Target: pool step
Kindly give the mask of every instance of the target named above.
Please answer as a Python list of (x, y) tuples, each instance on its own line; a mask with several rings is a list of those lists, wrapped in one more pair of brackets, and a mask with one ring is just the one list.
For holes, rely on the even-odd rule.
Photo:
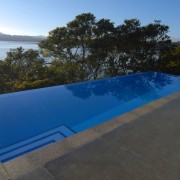
[(44, 146), (51, 143), (63, 140), (65, 138), (74, 134), (76, 133), (65, 125), (63, 125), (56, 128), (50, 130), (38, 135), (25, 140), (17, 143), (13, 145), (3, 148), (0, 149), (0, 162), (5, 162), (11, 159), (15, 158), (28, 152), (32, 151), (36, 149)]

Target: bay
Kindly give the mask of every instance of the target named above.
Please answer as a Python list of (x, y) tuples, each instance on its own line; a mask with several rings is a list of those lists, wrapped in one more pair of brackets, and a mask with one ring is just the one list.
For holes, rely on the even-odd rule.
[(11, 50), (9, 49), (14, 49), (20, 47), (21, 47), (26, 50), (31, 49), (38, 50), (39, 48), (37, 43), (35, 42), (30, 42), (14, 41), (0, 41), (0, 60), (4, 60), (6, 56), (6, 54), (7, 52)]

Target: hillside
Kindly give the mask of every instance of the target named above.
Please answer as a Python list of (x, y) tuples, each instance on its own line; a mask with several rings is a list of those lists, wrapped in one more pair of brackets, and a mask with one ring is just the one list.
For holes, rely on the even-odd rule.
[(20, 35), (12, 35), (4, 34), (0, 32), (0, 41), (22, 41), (35, 42), (39, 42), (45, 39), (45, 36), (30, 36), (24, 35), (26, 36)]

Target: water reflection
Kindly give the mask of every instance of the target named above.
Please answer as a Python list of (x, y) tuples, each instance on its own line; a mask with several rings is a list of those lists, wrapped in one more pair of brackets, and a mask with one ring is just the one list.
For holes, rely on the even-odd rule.
[(67, 85), (66, 88), (72, 92), (74, 96), (85, 100), (89, 99), (92, 95), (99, 96), (113, 96), (117, 98), (118, 100), (123, 101), (127, 101), (133, 98), (134, 98), (145, 95), (145, 94), (150, 93), (153, 99), (157, 96), (158, 98), (158, 91), (163, 89), (164, 88), (168, 85), (173, 83), (173, 76), (170, 76), (165, 74), (152, 72), (147, 72), (149, 73), (145, 73), (139, 74), (126, 76), (107, 79), (105, 79), (97, 81), (93, 81), (71, 85)]

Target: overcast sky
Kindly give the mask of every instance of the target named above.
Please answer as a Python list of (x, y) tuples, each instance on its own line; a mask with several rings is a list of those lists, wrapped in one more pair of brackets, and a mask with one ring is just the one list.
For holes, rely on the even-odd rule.
[(117, 25), (122, 24), (124, 19), (138, 18), (141, 22), (143, 26), (156, 20), (161, 20), (163, 24), (167, 24), (170, 28), (169, 36), (180, 39), (180, 0), (0, 0), (0, 32), (11, 34), (36, 35), (48, 35), (48, 32), (57, 27), (64, 26), (70, 21), (74, 19), (76, 15), (83, 13), (90, 12), (94, 14), (98, 19), (105, 18), (109, 19)]

